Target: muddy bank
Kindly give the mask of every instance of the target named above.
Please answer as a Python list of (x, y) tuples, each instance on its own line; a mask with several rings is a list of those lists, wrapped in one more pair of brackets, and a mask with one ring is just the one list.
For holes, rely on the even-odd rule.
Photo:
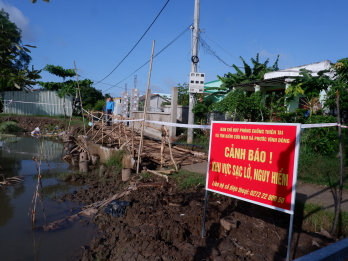
[[(58, 126), (59, 131), (60, 130), (64, 130), (68, 128), (68, 119), (67, 117), (67, 122), (62, 119), (55, 118), (28, 116), (12, 116), (8, 117), (4, 116), (0, 119), (1, 122), (11, 120), (9, 121), (13, 121), (17, 122), (18, 127), (19, 127), (29, 132), (33, 131), (36, 127), (38, 127), (42, 130), (47, 127), (54, 126)], [(77, 134), (81, 129), (82, 127), (82, 120), (81, 122), (81, 126), (80, 124), (76, 126), (76, 125), (71, 126), (71, 131), (69, 132), (73, 135)]]
[[(104, 260), (285, 260), (287, 247), (287, 235), (289, 215), (226, 197), (209, 194), (205, 238), (201, 237), (202, 230), (204, 199), (204, 188), (200, 185), (185, 189), (180, 189), (179, 178), (174, 176), (165, 187), (146, 187), (138, 189), (120, 199), (131, 202), (124, 215), (119, 218), (114, 218), (101, 210), (92, 221), (97, 224), (101, 232), (99, 237), (94, 238), (86, 249), (81, 260), (91, 260), (95, 259)], [(96, 174), (66, 176), (65, 180), (73, 180), (89, 184), (88, 188), (79, 190), (74, 193), (61, 195), (61, 199), (89, 204), (102, 200), (125, 190), (129, 186), (129, 182), (122, 182), (119, 170), (114, 168), (109, 168), (105, 175), (101, 178)], [(307, 231), (305, 225), (301, 226), (301, 216), (296, 216), (291, 257), (297, 258), (329, 244), (335, 241), (319, 234)], [(226, 230), (220, 223), (220, 219), (232, 215), (237, 221), (237, 227)], [(162, 178), (145, 174), (143, 182), (163, 182)]]

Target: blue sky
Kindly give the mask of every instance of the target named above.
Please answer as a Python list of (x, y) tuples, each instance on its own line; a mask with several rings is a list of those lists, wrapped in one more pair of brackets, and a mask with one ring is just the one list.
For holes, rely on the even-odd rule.
[[(325, 60), (336, 61), (347, 56), (348, 31), (347, 20), (348, 1), (337, 0), (327, 1), (319, 0), (267, 1), (251, 0), (247, 1), (201, 0), (200, 27), (209, 38), (203, 38), (226, 63), (243, 66), (238, 57), (241, 56), (249, 63), (251, 57), (255, 57), (256, 53), (260, 53), (261, 62), (270, 57), (270, 65), (280, 53), (279, 67), (282, 69)], [(80, 75), (93, 80), (98, 81), (108, 75), (130, 50), (142, 35), (162, 8), (167, 0), (118, 0), (110, 1), (74, 0), (53, 0), (48, 4), (40, 0), (35, 5), (28, 0), (0, 0), (0, 8), (4, 8), (10, 15), (10, 19), (22, 29), (23, 43), (38, 46), (32, 50), (32, 63), (36, 69), (41, 69), (47, 64), (61, 65), (65, 68), (73, 68), (75, 60)], [(155, 53), (163, 48), (193, 22), (194, 0), (171, 0), (160, 16), (144, 38), (126, 60), (103, 83), (116, 84), (149, 60), (151, 55), (152, 41), (156, 40)], [(191, 66), (190, 62), (191, 34), (189, 30), (154, 60), (151, 81), (152, 92), (170, 93), (170, 88), (180, 83), (188, 82), (188, 76)], [(235, 71), (201, 49), (199, 70), (206, 73), (206, 81), (217, 80), (216, 76)], [(138, 87), (142, 93), (146, 90), (149, 68), (149, 64), (137, 72)], [(42, 71), (42, 81), (58, 81), (61, 79)], [(126, 82), (130, 90), (134, 85), (134, 75), (117, 86), (124, 87)], [(118, 96), (122, 93), (122, 88), (114, 88), (106, 92)], [(94, 86), (105, 93), (110, 86), (101, 83)], [(228, 53), (219, 48), (214, 42), (224, 48)]]

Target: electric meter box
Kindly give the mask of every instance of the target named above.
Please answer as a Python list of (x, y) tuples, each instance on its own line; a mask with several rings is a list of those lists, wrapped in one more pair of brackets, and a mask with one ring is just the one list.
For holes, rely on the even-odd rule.
[(192, 93), (203, 93), (204, 91), (205, 74), (203, 73), (191, 72), (190, 75), (189, 92)]

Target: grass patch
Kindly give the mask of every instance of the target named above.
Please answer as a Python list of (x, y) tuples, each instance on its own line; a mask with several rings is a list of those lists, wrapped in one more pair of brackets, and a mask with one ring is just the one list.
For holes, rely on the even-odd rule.
[(67, 180), (71, 178), (73, 174), (74, 173), (68, 172), (62, 172), (57, 174), (56, 174), (59, 179), (63, 180)]
[(198, 186), (199, 184), (203, 186), (205, 186), (205, 183), (206, 179), (204, 175), (198, 173), (192, 172), (185, 170), (181, 170), (176, 174), (173, 173), (170, 177), (177, 181), (180, 188), (183, 189), (188, 189), (192, 187)]
[(12, 121), (7, 121), (0, 123), (0, 133), (14, 133), (22, 131), (23, 130), (19, 127), (18, 127), (16, 122)]
[[(308, 225), (312, 231), (320, 232), (322, 228), (326, 230), (331, 233), (335, 216), (334, 212), (327, 210), (323, 209), (321, 205), (309, 203), (304, 203), (296, 200), (295, 215), (295, 225), (300, 227), (303, 219), (303, 224)], [(348, 213), (341, 210), (338, 223), (338, 236), (348, 236)]]
[[(340, 173), (340, 168), (339, 157), (335, 157), (337, 155), (323, 156), (313, 151), (307, 150), (305, 148), (301, 148), (300, 151), (298, 167), (298, 180), (304, 181), (304, 182), (316, 184), (325, 185), (332, 187), (339, 187)], [(348, 168), (346, 163), (343, 169), (343, 175), (344, 179), (343, 186), (344, 189), (348, 190), (348, 183), (346, 182), (348, 179)]]
[(107, 168), (108, 167), (114, 166), (118, 168), (116, 169), (122, 169), (122, 161), (123, 155), (126, 153), (122, 150), (119, 151), (118, 150), (116, 154), (112, 154), (107, 160), (105, 164)]

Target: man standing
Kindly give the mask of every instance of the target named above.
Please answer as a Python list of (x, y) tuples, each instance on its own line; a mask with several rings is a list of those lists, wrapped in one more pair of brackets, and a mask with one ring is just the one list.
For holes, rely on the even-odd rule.
[(107, 126), (110, 126), (110, 115), (112, 115), (114, 110), (114, 104), (110, 96), (107, 100), (106, 107), (106, 111), (108, 116), (107, 117)]

